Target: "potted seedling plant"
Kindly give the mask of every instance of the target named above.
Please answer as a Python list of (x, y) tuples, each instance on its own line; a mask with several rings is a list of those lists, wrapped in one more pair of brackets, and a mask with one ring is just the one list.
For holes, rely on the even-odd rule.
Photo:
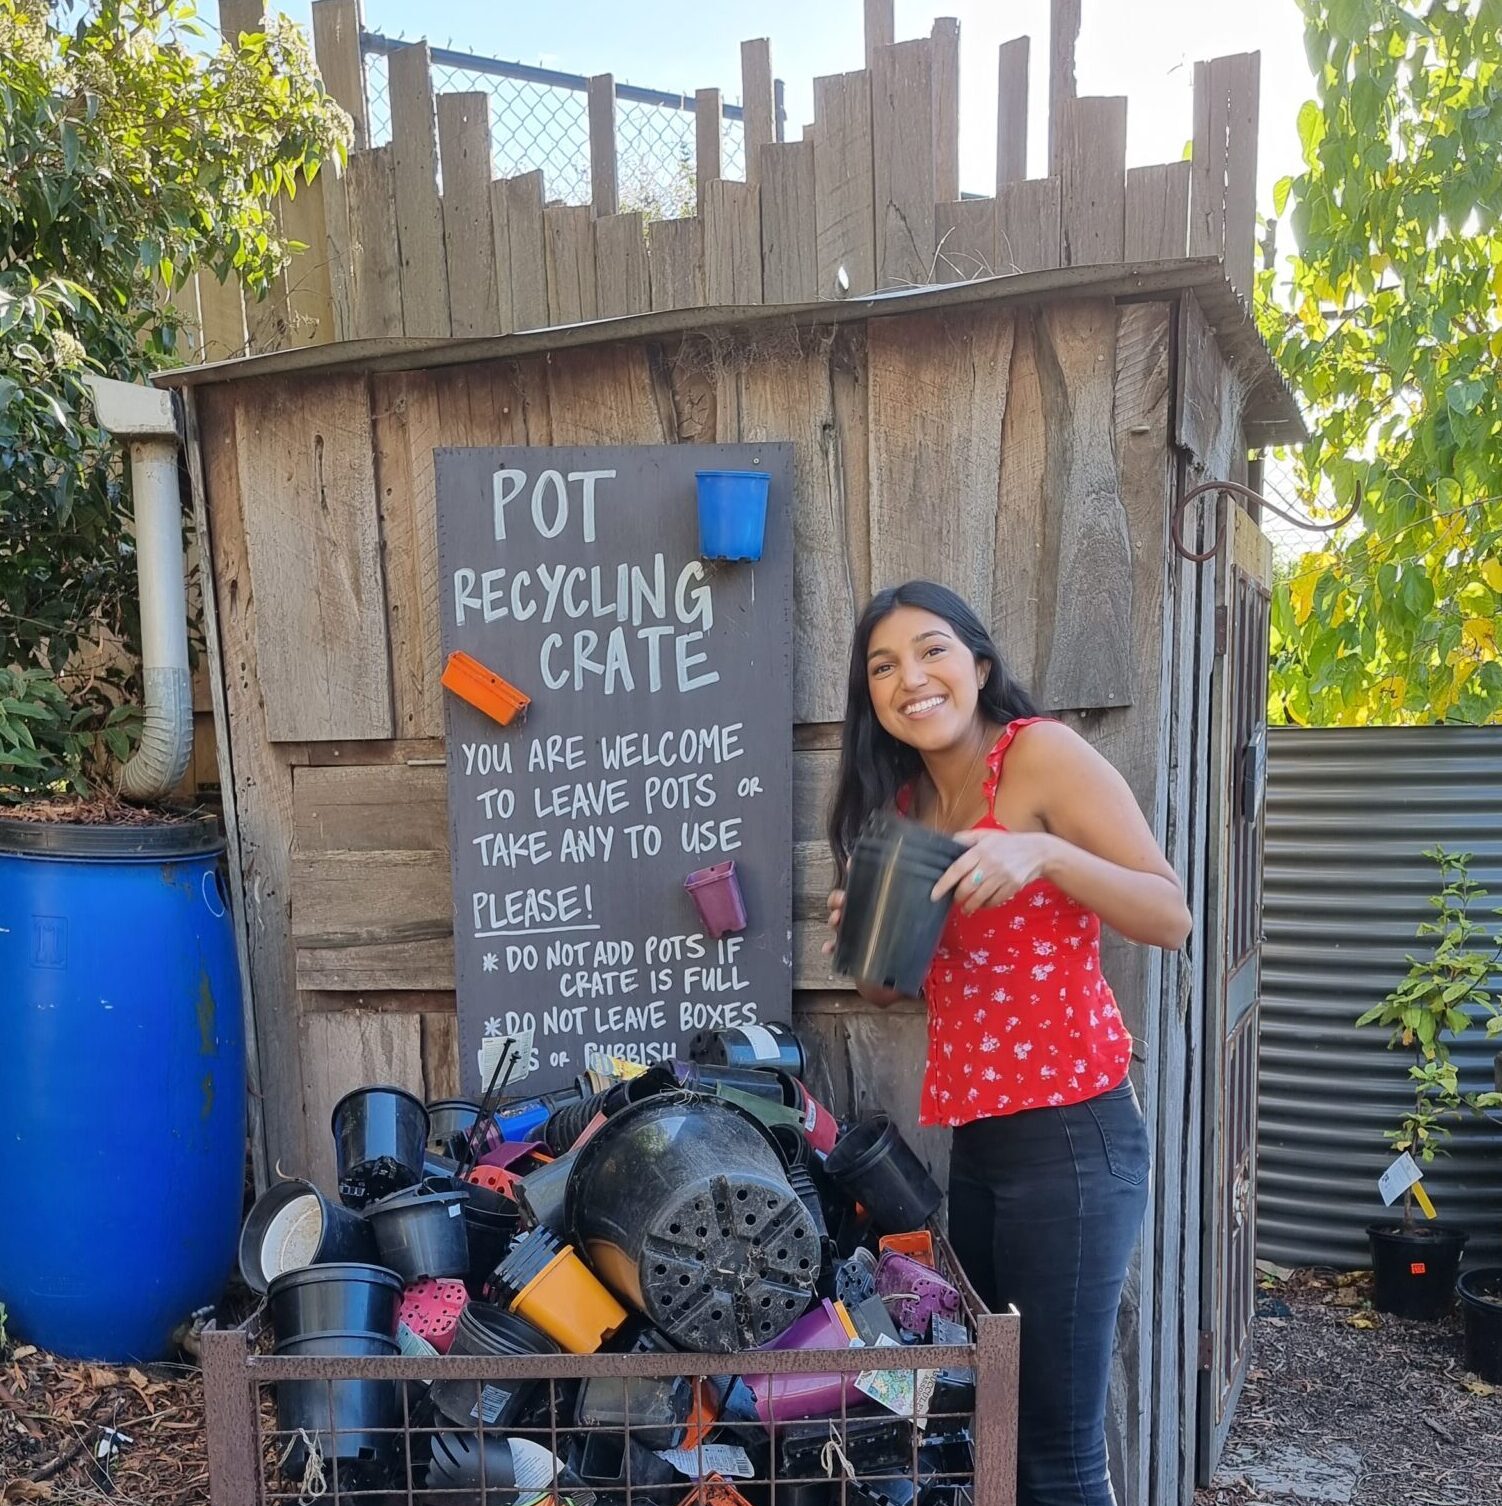
[[(1455, 1042), (1469, 1031), (1483, 1027), (1490, 1038), (1502, 1033), (1502, 1014), (1487, 985), (1502, 953), (1502, 939), (1473, 916), (1486, 900), (1486, 888), (1469, 874), (1471, 855), (1435, 847), (1423, 853), (1439, 870), (1440, 888), (1428, 901), (1436, 915), (1418, 925), (1416, 936), (1431, 943), (1423, 955), (1408, 954), (1408, 972), (1387, 997), (1357, 1018), (1358, 1027), (1380, 1025), (1389, 1031), (1388, 1047), (1412, 1054), (1408, 1075), (1413, 1095), (1395, 1127), (1385, 1134), (1395, 1152), (1410, 1154), (1421, 1167), (1433, 1162), (1464, 1112), (1483, 1115), (1502, 1104), (1502, 1093), (1463, 1090), (1453, 1052)], [(1449, 1309), (1467, 1231), (1416, 1215), (1414, 1187), (1404, 1191), (1402, 1221), (1381, 1221), (1367, 1227), (1375, 1278), (1375, 1304), (1379, 1310), (1413, 1318), (1438, 1319)]]

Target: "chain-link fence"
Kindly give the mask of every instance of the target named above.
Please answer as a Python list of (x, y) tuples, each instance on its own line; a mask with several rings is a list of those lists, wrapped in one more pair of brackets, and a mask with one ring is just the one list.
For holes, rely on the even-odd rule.
[[(1310, 500), (1305, 493), (1302, 473), (1295, 456), (1290, 453), (1268, 450), (1263, 453), (1262, 493), (1272, 502), (1298, 515), (1307, 516), (1311, 513)], [(1290, 563), (1305, 553), (1317, 552), (1326, 546), (1328, 535), (1318, 531), (1302, 529), (1268, 512), (1263, 517), (1260, 525), (1273, 544), (1275, 563), (1280, 566)], [(1316, 515), (1325, 518), (1334, 511), (1335, 503), (1327, 483), (1322, 481), (1316, 503), (1323, 510)]]
[[(545, 173), (545, 198), (572, 203), (589, 203), (591, 193), (586, 78), (439, 48), (430, 49), (434, 93), (485, 91), (490, 97), (493, 174), (502, 178), (540, 169)], [(696, 195), (694, 100), (690, 97), (618, 84), (616, 113), (620, 207), (667, 217), (693, 213)], [(362, 42), (371, 145), (385, 144), (392, 134), (386, 56), (405, 42), (364, 32)], [(723, 106), (722, 172), (725, 177), (744, 178), (744, 128), (741, 108)]]

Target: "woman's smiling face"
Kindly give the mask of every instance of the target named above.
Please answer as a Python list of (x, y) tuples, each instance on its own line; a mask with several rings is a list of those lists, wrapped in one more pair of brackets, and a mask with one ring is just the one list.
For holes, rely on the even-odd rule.
[(978, 692), (990, 668), (976, 659), (945, 619), (917, 608), (898, 607), (876, 625), (868, 642), (867, 683), (875, 715), (883, 728), (900, 741), (925, 752), (939, 752), (959, 744), (973, 729), (977, 713)]

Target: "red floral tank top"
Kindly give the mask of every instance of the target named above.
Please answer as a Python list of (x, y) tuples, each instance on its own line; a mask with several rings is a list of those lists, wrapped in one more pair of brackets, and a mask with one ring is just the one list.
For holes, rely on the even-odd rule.
[[(1128, 1071), (1133, 1043), (1099, 963), (1100, 919), (1047, 880), (1038, 880), (999, 905), (966, 916), (957, 905), (951, 912), (925, 983), (930, 1045), (919, 1116), (923, 1124), (956, 1127), (981, 1118), (1085, 1101), (1118, 1086)], [(977, 828), (1006, 830), (995, 818), (995, 798), (1007, 750), (1020, 731), (1046, 717), (1014, 720), (1002, 732), (988, 758), (989, 775), (984, 784), (986, 811)]]

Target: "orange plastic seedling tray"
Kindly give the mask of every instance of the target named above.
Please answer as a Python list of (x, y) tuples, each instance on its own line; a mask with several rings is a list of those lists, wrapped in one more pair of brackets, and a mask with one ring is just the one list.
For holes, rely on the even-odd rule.
[(501, 725), (508, 725), (519, 716), (524, 716), (531, 700), (528, 696), (472, 657), (459, 650), (450, 654), (440, 681), (449, 690)]
[(933, 1236), (927, 1229), (883, 1236), (879, 1239), (879, 1251), (888, 1251), (908, 1255), (933, 1269), (936, 1265)]

